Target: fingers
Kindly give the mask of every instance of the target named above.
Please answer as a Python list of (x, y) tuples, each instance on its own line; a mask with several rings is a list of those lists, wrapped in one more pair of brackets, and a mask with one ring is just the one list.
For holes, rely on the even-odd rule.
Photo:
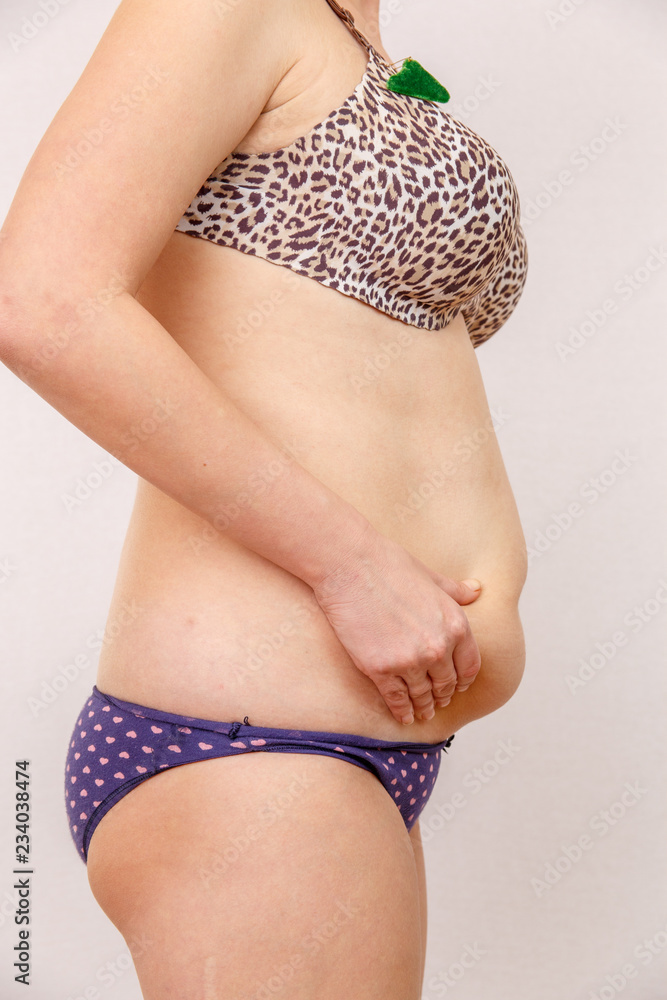
[(407, 725), (414, 721), (413, 705), (408, 694), (408, 687), (400, 677), (394, 676), (383, 678), (378, 675), (374, 680), (391, 713), (397, 721)]
[(470, 629), (461, 627), (461, 631), (454, 645), (451, 657), (444, 655), (436, 662), (406, 670), (400, 675), (387, 672), (373, 677), (376, 684), (394, 718), (405, 725), (412, 724), (415, 720), (428, 721), (434, 717), (436, 708), (444, 708), (449, 704), (455, 692), (464, 692), (473, 683), (481, 666), (481, 658), (476, 641)]
[[(424, 667), (402, 672), (402, 676), (387, 674), (383, 679), (380, 675), (373, 678), (393, 716), (403, 724), (408, 725), (417, 720), (428, 721), (434, 717), (436, 707), (443, 707), (448, 704), (456, 688), (457, 678), (450, 660), (449, 669), (443, 664), (439, 665), (439, 675), (433, 678), (426, 672)], [(448, 675), (443, 679), (442, 675), (446, 670)]]
[(444, 682), (434, 678), (433, 681), (433, 690), (436, 709), (445, 707), (449, 704), (454, 693), (457, 688), (457, 678), (455, 673), (452, 678)]
[(406, 680), (409, 697), (414, 707), (414, 713), (416, 717), (426, 722), (435, 716), (434, 696), (430, 677), (422, 674), (421, 680), (418, 683), (409, 679)]
[(430, 676), (426, 676), (431, 686), (431, 692), (435, 708), (442, 708), (448, 705), (456, 689), (458, 679), (451, 655), (447, 657), (429, 667)]
[(477, 643), (470, 630), (460, 643), (454, 648), (453, 661), (457, 676), (456, 691), (461, 692), (466, 691), (474, 681), (481, 667), (481, 657)]
[(475, 601), (480, 595), (482, 585), (478, 579), (472, 578), (461, 581), (454, 580), (437, 573), (430, 571), (431, 576), (441, 589), (443, 590), (460, 605), (466, 605)]

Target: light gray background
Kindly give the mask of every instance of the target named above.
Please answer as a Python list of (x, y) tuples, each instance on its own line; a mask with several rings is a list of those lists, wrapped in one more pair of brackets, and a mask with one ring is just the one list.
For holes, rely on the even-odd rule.
[[(383, 3), (383, 45), (396, 60), (412, 54), (446, 85), (452, 94), (451, 110), (499, 150), (517, 182), (530, 255), (528, 284), (513, 318), (478, 354), (491, 407), (508, 414), (498, 435), (530, 548), (541, 534), (543, 551), (533, 558), (521, 605), (528, 652), (524, 682), (508, 706), (458, 732), (422, 820), (427, 853), (430, 927), (424, 1000), (445, 996), (470, 1000), (665, 1000), (666, 949), (652, 958), (643, 941), (660, 950), (667, 942), (665, 863), (665, 636), (666, 600), (664, 440), (665, 283), (667, 238), (665, 203), (665, 7), (657, 0), (621, 4), (620, 0), (479, 0), (475, 4), (422, 0)], [(33, 1000), (139, 1000), (140, 993), (124, 941), (95, 903), (67, 827), (61, 787), (68, 734), (95, 676), (95, 644), (104, 624), (136, 479), (119, 465), (85, 502), (68, 512), (63, 499), (105, 454), (4, 367), (0, 371), (1, 470), (0, 581), (2, 704), (0, 871), (0, 981), (2, 997), (27, 996), (13, 981), (12, 808), (13, 760), (31, 759), (34, 818)], [(78, 77), (117, 5), (116, 0), (48, 0), (54, 15), (15, 52), (9, 38), (40, 10), (38, 0), (4, 0), (0, 14), (1, 89), (10, 98), (1, 112), (0, 215), (3, 219), (32, 151)], [(36, 715), (29, 706), (59, 676), (62, 690)], [(572, 691), (567, 681), (594, 657), (590, 679)], [(569, 867), (564, 852), (586, 835), (590, 846)], [(581, 513), (560, 529), (555, 521), (575, 502)], [(578, 332), (580, 346), (563, 359), (557, 350)], [(63, 669), (83, 653), (87, 665), (65, 677)], [(636, 789), (633, 802), (618, 806), (628, 784)], [(612, 809), (613, 826), (604, 827), (601, 811)], [(494, 759), (503, 740), (512, 754)], [(553, 885), (539, 887), (549, 869)]]

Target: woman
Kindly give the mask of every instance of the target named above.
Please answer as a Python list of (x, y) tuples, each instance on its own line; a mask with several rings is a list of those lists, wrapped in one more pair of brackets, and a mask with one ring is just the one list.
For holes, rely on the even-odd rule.
[(245, 0), (234, 3), (123, 0), (95, 52), (29, 163), (2, 231), (1, 359), (47, 401), (140, 476), (94, 688), (73, 725), (65, 768), (65, 794), (72, 835), (97, 901), (131, 946), (144, 998), (262, 997), (286, 986), (291, 1000), (315, 996), (415, 1000), (420, 997), (426, 942), (426, 900), (419, 820), (455, 731), (506, 703), (521, 679), (525, 655), (517, 604), (527, 574), (525, 545), (474, 352), (512, 313), (525, 282), (527, 259), (514, 180), (495, 150), (445, 111), (443, 89), (413, 66), (393, 65), (376, 32), (378, 0), (341, 7), (333, 0)]

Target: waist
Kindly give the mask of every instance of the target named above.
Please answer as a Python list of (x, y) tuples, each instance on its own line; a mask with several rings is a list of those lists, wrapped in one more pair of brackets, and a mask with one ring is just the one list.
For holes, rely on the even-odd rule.
[[(525, 540), (495, 434), (507, 417), (490, 411), (464, 321), (456, 319), (438, 341), (424, 331), (374, 381), (364, 359), (390, 324), (397, 333), (407, 329), (383, 317), (366, 325), (367, 309), (340, 297), (340, 324), (330, 315), (319, 331), (283, 319), (240, 343), (229, 345), (203, 323), (189, 321), (180, 332), (181, 341), (198, 365), (285, 451), (356, 508), (381, 532), (399, 543), (429, 567), (453, 579), (480, 578), (483, 594), (465, 610), (482, 655), (482, 668), (474, 684), (428, 721), (405, 727), (394, 721), (374, 684), (354, 666), (305, 582), (241, 545), (143, 480), (139, 486), (109, 617), (110, 640), (103, 645), (97, 685), (111, 695), (175, 713), (231, 721), (248, 716), (254, 725), (354, 733), (379, 738), (436, 742), (451, 735), (458, 726), (495, 708), (512, 694), (524, 669), (523, 635), (517, 609), (527, 567)], [(277, 468), (258, 469), (237, 500), (248, 504), (282, 470)], [(353, 327), (357, 307), (364, 310), (362, 323)]]
[(468, 722), (498, 708), (514, 693), (523, 673), (525, 654), (518, 602), (526, 571), (519, 525), (504, 514), (490, 530), (488, 523), (468, 524), (460, 511), (436, 526), (431, 506), (400, 527), (405, 547), (432, 568), (452, 578), (479, 577), (484, 587), (478, 600), (464, 608), (480, 650), (483, 665), (473, 685), (428, 721), (404, 727), (393, 719), (374, 684), (354, 665), (305, 582), (247, 549), (140, 481), (137, 501), (125, 545), (99, 665), (98, 686), (111, 695), (166, 711), (229, 722), (249, 716), (253, 725), (351, 733), (375, 738), (433, 742), (444, 739)]

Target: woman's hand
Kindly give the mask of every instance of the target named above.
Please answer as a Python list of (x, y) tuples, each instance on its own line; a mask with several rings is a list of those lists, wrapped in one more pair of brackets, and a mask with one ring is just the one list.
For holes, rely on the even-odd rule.
[(410, 725), (417, 717), (427, 721), (435, 715), (435, 707), (446, 707), (455, 691), (465, 691), (474, 680), (481, 666), (480, 653), (466, 616), (460, 606), (476, 601), (482, 587), (474, 589), (465, 582), (457, 582), (431, 570), (402, 547), (369, 526), (363, 533), (361, 541), (345, 561), (313, 586), (314, 595), (340, 641), (358, 669), (375, 683), (393, 716), (402, 723)]

